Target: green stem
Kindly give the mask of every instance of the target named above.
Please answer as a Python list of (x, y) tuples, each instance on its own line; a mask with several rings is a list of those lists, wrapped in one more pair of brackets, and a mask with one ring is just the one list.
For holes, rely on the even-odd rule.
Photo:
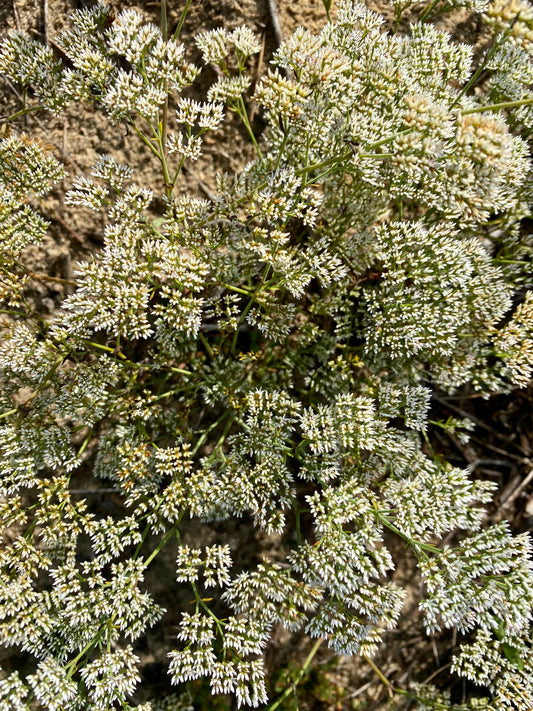
[(392, 684), (389, 680), (374, 662), (367, 655), (362, 655), (362, 657), (372, 669), (385, 686), (387, 686), (390, 696), (394, 688)]
[(266, 711), (276, 711), (290, 695), (295, 692), (296, 688), (310, 667), (311, 663), (322, 643), (323, 639), (319, 638), (315, 643), (312, 648), (298, 674), (294, 682), (288, 687), (285, 690), (281, 696), (277, 700), (267, 707)]
[(261, 161), (263, 160), (262, 153), (260, 149), (248, 118), (248, 114), (246, 108), (243, 97), (239, 96), (238, 104), (236, 109), (237, 113), (240, 117), (255, 148), (258, 156)]
[[(165, 182), (165, 191), (168, 198), (171, 195), (173, 186), (171, 183), (166, 159), (167, 153), (166, 149), (167, 143), (168, 121), (168, 87), (165, 80), (165, 98), (162, 111), (162, 116), (160, 132), (160, 150), (162, 158), (162, 164)], [(163, 39), (166, 43), (168, 34), (167, 21), (167, 9), (166, 0), (161, 0), (161, 31)]]
[(186, 18), (189, 9), (192, 2), (192, 0), (187, 0), (187, 1), (181, 15), (176, 29), (172, 37), (173, 40), (176, 41), (180, 33)]
[(265, 287), (265, 283), (268, 272), (271, 266), (267, 264), (260, 283), (256, 290), (251, 295), (251, 297), (243, 312), (240, 317), (237, 325), (235, 331), (232, 342), (231, 351), (233, 354), (236, 348), (239, 331), (239, 327), (244, 321), (249, 311), (255, 302), (259, 293), (261, 289)]
[(428, 17), (432, 11), (440, 1), (441, 0), (432, 0), (426, 7), (422, 13), (419, 18), (419, 23), (425, 22)]
[(206, 349), (207, 353), (213, 361), (215, 358), (214, 351), (213, 351), (204, 334), (200, 331), (199, 334), (199, 339)]
[(0, 419), (2, 419), (8, 417), (13, 414), (17, 414), (18, 413), (18, 409), (16, 408), (13, 409), (0, 414)]
[(394, 154), (390, 153), (362, 153), (361, 152), (360, 157), (365, 158), (390, 158), (394, 157)]
[(256, 293), (253, 293), (249, 301), (241, 315), (233, 336), (231, 348), (231, 353), (234, 353), (236, 348), (239, 332), (239, 328), (242, 324), (251, 308), (255, 302), (256, 297)]
[(225, 411), (222, 415), (215, 420), (208, 428), (203, 431), (190, 455), (195, 456), (198, 451), (209, 434), (211, 432), (221, 423), (228, 413)]
[(191, 586), (193, 590), (196, 600), (197, 605), (203, 608), (206, 612), (215, 622), (216, 627), (219, 634), (222, 639), (226, 638), (225, 637), (224, 632), (222, 625), (222, 621), (214, 614), (205, 601), (200, 595), (196, 586), (194, 582), (191, 582)]
[(78, 451), (77, 456), (79, 457), (81, 456), (88, 445), (92, 436), (93, 436), (94, 430), (91, 428), (84, 440), (79, 450)]
[(278, 171), (280, 164), (284, 149), (287, 141), (288, 135), (288, 129), (283, 126), (283, 137), (276, 161), (274, 169)]
[(71, 678), (74, 673), (75, 673), (78, 662), (96, 646), (101, 638), (104, 631), (107, 626), (107, 622), (105, 626), (104, 624), (95, 636), (82, 650), (77, 656), (66, 665), (66, 668), (69, 669), (68, 678)]
[(193, 372), (181, 368), (173, 367), (168, 367), (167, 370), (171, 372), (184, 375), (189, 375), (187, 376), (193, 375)]
[(229, 419), (225, 426), (225, 427), (221, 435), (214, 448), (215, 451), (219, 449), (222, 445), (223, 444), (232, 425), (235, 419), (235, 415), (229, 418)]
[(155, 558), (170, 539), (175, 533), (175, 529), (181, 520), (181, 514), (179, 519), (165, 535), (158, 545), (146, 560), (144, 564), (147, 568), (154, 558)]
[(172, 178), (171, 183), (171, 184), (173, 188), (175, 184), (177, 179), (180, 174), (182, 169), (185, 162), (185, 158), (183, 155), (180, 160), (180, 162)]
[(248, 290), (243, 289), (232, 285), (221, 282), (220, 285), (221, 286), (227, 289), (247, 296), (251, 296), (251, 292)]
[(138, 135), (145, 144), (153, 154), (157, 157), (159, 161), (162, 161), (162, 156), (158, 150), (153, 144), (138, 127), (134, 125), (134, 129)]
[(9, 122), (27, 114), (31, 112), (34, 112), (44, 108), (42, 105), (38, 105), (31, 107), (26, 107), (22, 109), (11, 115), (4, 117), (0, 117), (0, 122)]
[(409, 546), (413, 548), (416, 552), (421, 551), (426, 559), (427, 557), (426, 552), (437, 554), (441, 554), (442, 550), (435, 546), (411, 539), (399, 529), (383, 514), (379, 510), (375, 510), (375, 514), (379, 521), (383, 523), (388, 529), (395, 533), (408, 543)]
[(164, 42), (167, 40), (167, 7), (166, 0), (161, 0), (160, 22), (161, 26), (161, 31)]
[(116, 348), (103, 345), (96, 342), (85, 340), (85, 343), (91, 347), (111, 353), (124, 362), (124, 364), (133, 366), (137, 368), (139, 367), (143, 367), (143, 365), (131, 361), (122, 353), (116, 350)]
[(512, 108), (519, 107), (524, 105), (528, 105), (533, 103), (533, 97), (528, 99), (502, 102), (496, 104), (481, 106), (470, 109), (465, 110), (461, 113), (464, 115), (467, 115), (475, 113), (479, 113), (487, 111), (497, 111), (501, 109)]
[(505, 41), (509, 35), (516, 20), (516, 17), (510, 26), (502, 35), (499, 42), (495, 40), (492, 46), (486, 55), (481, 64), (474, 73), (470, 79), (460, 92), (452, 104), (450, 109), (457, 105), (463, 96), (472, 88), (486, 68), (489, 61), (491, 60), (495, 53)]
[(153, 151), (160, 161), (163, 172), (165, 194), (167, 198), (171, 197), (175, 182), (181, 168), (182, 163), (173, 179), (171, 178), (168, 166), (166, 151), (167, 129), (168, 97), (167, 93), (163, 110), (163, 117), (156, 130), (153, 125), (149, 123), (153, 136), (158, 145), (158, 150)]

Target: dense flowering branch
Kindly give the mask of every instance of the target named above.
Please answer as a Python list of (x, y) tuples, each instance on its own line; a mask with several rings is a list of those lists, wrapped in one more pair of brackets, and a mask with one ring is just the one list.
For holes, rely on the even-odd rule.
[[(169, 674), (174, 685), (207, 676), (213, 693), (233, 693), (238, 705), (259, 706), (268, 701), (263, 654), (276, 626), (305, 631), (341, 654), (373, 655), (400, 619), (405, 592), (394, 580), (393, 535), (412, 552), (425, 588), (420, 608), (428, 633), (450, 628), (475, 635), (455, 657), (454, 670), (492, 692), (491, 708), (524, 710), (533, 694), (528, 627), (531, 623), (533, 576), (528, 537), (512, 537), (505, 523), (485, 528), (484, 508), (494, 488), (424, 450), (432, 391), (470, 384), (485, 396), (525, 385), (531, 376), (532, 318), (529, 266), (531, 242), (517, 227), (530, 210), (530, 162), (524, 128), (531, 127), (531, 7), (523, 0), (514, 3), (514, 16), (500, 2), (430, 2), (406, 34), (383, 30), (384, 18), (357, 2), (341, 1), (337, 18), (316, 35), (302, 28), (280, 46), (253, 97), (264, 113), (267, 129), (260, 145), (248, 118), (249, 57), (262, 47), (248, 28), (202, 32), (195, 39), (204, 64), (217, 65), (217, 78), (200, 102), (189, 91), (202, 69), (185, 60), (185, 47), (130, 8), (114, 18), (103, 3), (77, 12), (57, 40), (64, 60), (21, 33), (10, 34), (0, 44), (0, 73), (25, 89), (21, 114), (42, 108), (59, 115), (71, 101), (91, 102), (114, 123), (131, 124), (161, 171), (161, 184), (147, 188), (134, 168), (100, 155), (89, 176), (74, 178), (66, 199), (74, 207), (107, 215), (102, 247), (76, 268), (74, 288), (48, 320), (28, 305), (25, 248), (42, 240), (48, 226), (33, 204), (67, 174), (47, 148), (29, 136), (13, 134), (0, 140), (0, 295), (2, 299), (0, 358), (0, 521), (11, 534), (0, 555), (0, 641), (32, 654), (36, 667), (24, 680), (15, 672), (0, 679), (0, 701), (21, 709), (155, 709), (159, 700), (132, 701), (140, 676), (136, 641), (166, 613), (149, 591), (144, 575), (166, 544), (176, 546), (176, 584), (187, 587), (192, 607), (175, 614), (176, 640), (169, 652)], [(205, 135), (221, 126), (228, 110), (239, 116), (258, 155), (238, 176), (217, 175), (217, 194), (208, 200), (176, 192), (176, 181), (185, 163), (200, 156)], [(279, 560), (266, 559), (244, 570), (234, 566), (234, 542), (190, 543), (188, 521), (221, 522), (240, 517), (279, 540)], [(461, 5), (483, 13), (493, 40), (482, 66), (491, 75), (477, 92), (472, 49), (427, 22), (432, 16)], [(71, 483), (78, 471), (95, 483), (106, 479), (119, 502), (108, 516), (96, 517)], [(427, 705), (442, 695), (426, 687), (416, 692)], [(398, 26), (409, 2), (393, 2)], [(152, 213), (156, 196), (165, 202), (164, 217)], [(445, 546), (441, 541), (459, 528), (461, 541)], [(174, 124), (168, 115), (169, 95), (176, 107)]]

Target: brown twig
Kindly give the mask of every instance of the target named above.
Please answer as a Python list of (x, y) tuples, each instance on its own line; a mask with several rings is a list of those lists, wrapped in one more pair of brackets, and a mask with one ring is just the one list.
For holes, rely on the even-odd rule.
[(59, 215), (54, 209), (50, 209), (49, 214), (53, 221), (59, 223), (70, 235), (76, 241), (80, 244), (83, 244), (84, 241), (81, 236), (76, 233)]
[(532, 468), (524, 479), (506, 495), (502, 498), (500, 502), (499, 509), (502, 510), (509, 509), (513, 502), (514, 502), (521, 492), (533, 479), (533, 470)]
[(283, 42), (283, 34), (275, 0), (267, 0), (267, 5), (269, 13), (274, 36), (276, 42), (276, 46), (279, 47)]
[(369, 689), (369, 688), (374, 682), (374, 680), (372, 679), (359, 688), (354, 692), (350, 694), (346, 697), (349, 699), (355, 699)]
[(43, 0), (43, 29), (45, 45), (48, 47), (49, 46), (48, 25), (48, 0)]
[[(495, 429), (484, 422), (471, 413), (458, 406), (454, 405), (450, 402), (444, 400), (439, 397), (433, 396), (434, 400), (465, 418), (469, 419), (476, 424), (479, 428), (489, 432), (496, 438), (501, 441), (516, 448), (520, 449), (510, 438), (502, 434)], [(479, 442), (488, 448), (500, 454), (505, 455), (513, 459), (523, 462), (525, 458), (513, 455), (506, 451), (490, 445), (484, 442), (481, 442), (471, 435), (470, 437), (474, 441)]]
[(423, 684), (427, 684), (431, 681), (442, 672), (451, 666), (452, 662), (448, 662), (448, 663), (440, 667), (431, 673), (428, 677), (424, 679)]
[(16, 2), (16, 0), (12, 0), (13, 12), (13, 13), (15, 20), (15, 24), (17, 31), (21, 32), (20, 31), (21, 28), (19, 11)]
[(183, 174), (191, 177), (195, 180), (197, 184), (200, 189), (209, 200), (215, 201), (216, 197), (214, 193), (210, 189), (205, 182), (204, 182), (197, 176), (188, 167), (184, 166), (182, 169)]
[(78, 286), (77, 282), (61, 278), (48, 276), (49, 275), (35, 273), (27, 270), (26, 274), (31, 278), (36, 280), (50, 282), (55, 283), (77, 287)]
[[(266, 45), (266, 34), (263, 34), (262, 40), (262, 44), (258, 59), (253, 86), (253, 90), (255, 94), (255, 88), (260, 77), (262, 73), (263, 69), (264, 54)], [(249, 115), (249, 119), (251, 123), (253, 122), (258, 109), (257, 103), (252, 103), (250, 108)]]
[(66, 118), (64, 119), (63, 125), (62, 138), (61, 151), (63, 155), (67, 155), (67, 134), (68, 122)]
[[(527, 460), (522, 456), (517, 455), (509, 452), (493, 445), (470, 434), (470, 439), (471, 441), (496, 453), (521, 463), (523, 463)], [(507, 442), (515, 447), (518, 446), (511, 442)], [(505, 442), (505, 438), (499, 436), (499, 439), (503, 439)]]

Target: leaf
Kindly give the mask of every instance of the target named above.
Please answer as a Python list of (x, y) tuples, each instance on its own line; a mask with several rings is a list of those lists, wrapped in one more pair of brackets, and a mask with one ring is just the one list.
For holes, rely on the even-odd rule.
[(520, 670), (524, 670), (524, 661), (521, 657), (519, 649), (508, 644), (504, 642), (501, 646), (501, 648), (506, 658), (512, 663)]

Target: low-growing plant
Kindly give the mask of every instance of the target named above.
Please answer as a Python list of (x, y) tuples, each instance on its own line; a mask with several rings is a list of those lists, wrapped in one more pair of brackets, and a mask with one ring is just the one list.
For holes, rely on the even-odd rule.
[[(22, 104), (0, 146), (2, 341), (0, 348), (1, 519), (6, 535), (0, 557), (1, 640), (33, 659), (26, 675), (13, 670), (0, 681), (0, 706), (4, 709), (178, 709), (182, 683), (206, 678), (212, 694), (234, 694), (239, 707), (268, 703), (263, 654), (275, 629), (302, 630), (340, 655), (372, 656), (402, 613), (405, 591), (393, 578), (401, 554), (415, 556), (424, 591), (419, 607), (428, 634), (452, 628), (465, 637), (452, 671), (480, 686), (490, 709), (533, 708), (533, 667), (530, 638), (533, 578), (528, 535), (511, 536), (507, 522), (488, 526), (483, 505), (491, 501), (495, 486), (449, 464), (431, 450), (426, 430), (432, 392), (470, 386), (486, 397), (527, 384), (532, 371), (533, 331), (529, 236), (519, 225), (530, 212), (531, 180), (528, 137), (533, 126), (532, 91), (533, 7), (524, 1), (432, 2), (418, 12), (418, 4), (393, 1), (396, 27), (387, 32), (383, 17), (356, 2), (341, 0), (320, 34), (299, 28), (279, 49), (252, 93), (248, 61), (262, 46), (247, 27), (200, 32), (195, 41), (204, 65), (216, 65), (218, 77), (200, 102), (191, 91), (203, 69), (187, 60), (179, 36), (189, 2), (172, 37), (168, 33), (164, 2), (160, 29), (129, 8), (114, 17), (103, 3), (76, 12), (51, 49), (16, 31), (5, 37), (0, 48), (0, 73), (21, 90)], [(72, 288), (52, 316), (43, 316), (27, 289), (38, 276), (25, 263), (26, 246), (40, 243), (48, 227), (36, 203), (67, 175), (65, 165), (34, 137), (16, 131), (18, 117), (45, 110), (60, 117), (71, 102), (85, 102), (140, 138), (161, 169), (161, 186), (146, 186), (141, 173), (102, 154), (89, 176), (75, 177), (66, 199), (72, 206), (107, 214), (102, 246), (76, 268)], [(168, 645), (169, 675), (179, 694), (169, 699), (135, 696), (140, 676), (137, 642), (165, 613), (142, 579), (165, 545), (176, 545), (176, 584), (192, 602), (175, 615), (176, 639)], [(200, 157), (204, 136), (219, 129), (228, 111), (239, 116), (256, 156), (239, 175), (218, 175), (212, 199), (182, 193), (175, 186), (186, 163)], [(277, 538), (276, 554), (237, 568), (231, 545), (212, 535), (193, 548), (186, 536), (192, 518), (216, 532), (236, 517)], [(431, 23), (443, 13), (461, 5), (481, 14), (488, 43), (474, 63), (474, 50)], [(102, 480), (119, 502), (108, 516), (95, 515), (71, 483), (79, 471), (94, 488)], [(422, 707), (446, 706), (444, 692), (425, 687), (411, 695)], [(256, 137), (247, 110), (256, 101), (268, 128)], [(406, 28), (401, 15), (408, 8), (417, 21)], [(447, 423), (467, 436), (462, 422)]]

